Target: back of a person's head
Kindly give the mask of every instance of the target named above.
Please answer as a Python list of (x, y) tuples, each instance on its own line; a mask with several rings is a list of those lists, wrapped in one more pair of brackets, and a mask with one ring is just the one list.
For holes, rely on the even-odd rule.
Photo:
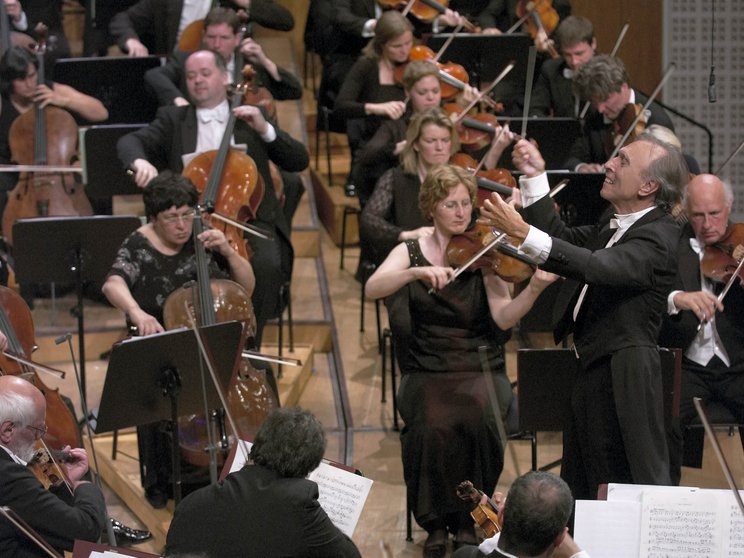
[(321, 424), (313, 414), (300, 408), (280, 408), (273, 411), (264, 421), (256, 435), (251, 451), (251, 458), (254, 463), (274, 471), (284, 478), (304, 478), (321, 463), (325, 450), (325, 436)]
[(500, 547), (505, 551), (520, 557), (530, 557), (539, 556), (549, 548), (565, 528), (573, 508), (573, 499), (566, 483), (559, 477), (551, 473), (540, 471), (532, 471), (518, 478), (511, 486), (505, 504), (502, 531), (500, 538)]

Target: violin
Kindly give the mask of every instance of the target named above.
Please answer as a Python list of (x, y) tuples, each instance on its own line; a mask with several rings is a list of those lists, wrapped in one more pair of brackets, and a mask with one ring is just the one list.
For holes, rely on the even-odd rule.
[(497, 118), (493, 114), (487, 113), (471, 113), (463, 114), (463, 108), (453, 103), (448, 103), (442, 107), (452, 120), (456, 122), (456, 128), (462, 149), (469, 152), (473, 152), (478, 151), (488, 146), (492, 141), (496, 134), (496, 130), (499, 125)]
[(37, 448), (28, 464), (29, 468), (45, 489), (65, 485), (72, 491), (70, 479), (67, 476), (67, 472), (63, 464), (69, 462), (72, 455), (68, 452), (60, 450), (50, 450), (44, 445), (37, 444)]
[(408, 61), (395, 67), (393, 73), (395, 83), (399, 85), (403, 85), (403, 76), (408, 62), (419, 61), (431, 61), (437, 65), (439, 72), (439, 77), (441, 84), (441, 97), (444, 99), (452, 99), (464, 90), (465, 85), (469, 83), (469, 76), (464, 68), (460, 65), (453, 63), (441, 63), (437, 61), (437, 55), (430, 48), (423, 45), (416, 45), (411, 48)]
[(466, 266), (470, 261), (470, 268), (490, 268), (504, 281), (517, 283), (527, 280), (534, 272), (536, 268), (535, 264), (525, 256), (519, 254), (513, 239), (506, 242), (500, 242), (473, 262), (473, 257), (490, 243), (496, 240), (499, 235), (490, 226), (478, 224), (461, 234), (455, 235), (450, 239), (446, 249), (446, 254), (450, 265), (456, 268)]
[(730, 224), (725, 235), (717, 243), (706, 246), (704, 254), (700, 264), (702, 273), (708, 278), (715, 282), (727, 284), (736, 272), (740, 285), (744, 287), (744, 270), (738, 267), (744, 255), (744, 223)]
[[(409, 13), (424, 23), (431, 23), (440, 15), (444, 14), (448, 6), (449, 0), (378, 0), (378, 4), (384, 9), (396, 9), (403, 10), (404, 16)], [(477, 25), (463, 18), (463, 26), (468, 32), (475, 33), (480, 31)]]
[[(255, 78), (256, 72), (252, 65), (248, 64), (243, 66), (242, 72), (244, 80), (241, 86), (242, 92), (242, 104), (258, 106), (263, 108), (267, 115), (267, 120), (276, 121), (276, 105), (273, 97), (267, 88), (258, 84)], [(236, 57), (236, 65), (239, 63)]]
[(491, 538), (501, 530), (501, 521), (498, 515), (500, 511), (494, 501), (489, 497), (485, 506), (480, 503), (484, 493), (474, 487), (471, 481), (467, 480), (460, 483), (456, 489), (457, 496), (463, 501), (474, 506), (471, 512), (471, 516), (475, 522), (484, 532), (486, 538)]
[(497, 192), (503, 197), (510, 197), (513, 193), (513, 189), (517, 187), (516, 181), (510, 171), (504, 168), (484, 169), (479, 169), (477, 163), (471, 156), (464, 153), (456, 153), (450, 158), (450, 163), (458, 166), (467, 170), (475, 175), (478, 188), (477, 198), (479, 208), (487, 198), (488, 200), (492, 192)]
[(535, 1), (527, 0), (519, 0), (516, 7), (516, 14), (518, 18), (526, 20), (527, 30), (530, 35), (534, 40), (539, 37), (543, 39), (547, 45), (548, 51), (551, 57), (556, 58), (560, 56), (553, 44), (548, 38), (558, 26), (560, 18), (558, 14), (552, 5), (552, 0), (539, 0)]
[[(70, 113), (63, 109), (51, 106), (43, 108), (36, 102), (34, 109), (26, 111), (14, 120), (9, 131), (9, 142), (13, 161), (22, 165), (69, 167), (77, 160), (78, 126)], [(9, 194), (2, 220), (3, 235), (12, 245), (12, 229), (16, 219), (55, 216), (71, 216), (92, 215), (93, 211), (82, 184), (77, 184), (72, 174), (57, 172), (22, 172), (17, 184)], [(36, 27), (40, 38), (35, 52), (38, 65), (38, 84), (45, 83), (44, 59), (46, 27)]]
[(613, 145), (617, 146), (625, 134), (631, 129), (623, 145), (636, 140), (638, 136), (644, 132), (647, 124), (646, 112), (641, 104), (637, 103), (627, 103), (619, 115), (612, 123), (613, 139)]

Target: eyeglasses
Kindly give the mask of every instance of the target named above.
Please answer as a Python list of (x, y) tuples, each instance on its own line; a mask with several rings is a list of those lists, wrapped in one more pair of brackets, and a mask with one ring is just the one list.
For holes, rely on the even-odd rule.
[(26, 427), (35, 431), (38, 438), (42, 438), (47, 434), (48, 430), (48, 428), (46, 424), (45, 424), (41, 427), (39, 427), (28, 425)]
[(447, 202), (443, 202), (441, 205), (442, 208), (451, 211), (457, 210), (458, 206), (465, 210), (470, 208), (472, 206), (472, 202), (469, 200), (464, 200), (461, 202), (453, 201)]
[(185, 224), (193, 221), (195, 217), (195, 212), (192, 210), (187, 213), (179, 214), (175, 214), (161, 215), (160, 217), (164, 223), (169, 224), (174, 224), (182, 220)]

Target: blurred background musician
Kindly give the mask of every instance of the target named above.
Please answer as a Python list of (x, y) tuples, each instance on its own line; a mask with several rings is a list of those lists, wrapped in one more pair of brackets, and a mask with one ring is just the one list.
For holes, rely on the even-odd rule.
[[(211, 7), (211, 2), (200, 2), (193, 0), (141, 0), (126, 10), (115, 15), (109, 25), (109, 30), (121, 50), (131, 56), (144, 56), (150, 54), (169, 54), (173, 52), (183, 31), (190, 23), (204, 18)], [(271, 0), (223, 0), (219, 4), (236, 9), (243, 8), (248, 12), (250, 20), (262, 26), (283, 31), (290, 31), (294, 25), (294, 20), (290, 11)]]
[[(143, 336), (164, 331), (163, 306), (168, 296), (187, 282), (196, 280), (197, 268), (193, 235), (194, 210), (200, 195), (188, 178), (169, 172), (165, 172), (152, 179), (142, 194), (148, 221), (124, 240), (103, 286), (103, 292), (111, 304), (126, 314), (127, 321)], [(155, 508), (165, 507), (171, 488), (171, 439), (159, 423), (138, 426), (138, 442), (140, 461), (141, 480), (147, 500)], [(251, 264), (234, 250), (227, 241), (222, 230), (206, 229), (199, 238), (207, 252), (209, 274), (213, 278), (230, 278), (243, 287), (249, 295), (254, 291), (255, 277)]]
[(21, 6), (27, 25), (25, 29), (17, 29), (28, 34), (34, 40), (38, 40), (39, 36), (35, 30), (37, 23), (43, 23), (47, 30), (45, 58), (49, 69), (49, 76), (53, 78), (53, 62), (60, 58), (67, 58), (71, 55), (69, 45), (63, 29), (62, 20), (63, 0), (13, 0), (14, 4)]
[[(615, 146), (614, 139), (622, 136), (635, 117), (635, 111), (640, 110), (649, 98), (631, 87), (630, 79), (621, 59), (607, 55), (596, 55), (580, 67), (579, 71), (572, 77), (574, 89), (582, 101), (589, 101), (596, 111), (588, 114), (583, 124), (583, 134), (574, 144), (565, 165), (569, 170), (580, 172), (602, 172), (602, 165), (612, 152)], [(637, 129), (657, 123), (674, 131), (674, 126), (670, 118), (661, 106), (652, 101)]]
[(503, 467), (501, 444), (480, 361), (478, 347), (487, 346), (487, 362), (496, 390), (500, 412), (504, 416), (511, 405), (512, 391), (505, 370), (503, 344), (508, 338), (510, 329), (529, 309), (539, 294), (556, 276), (537, 271), (526, 289), (512, 300), (507, 284), (489, 268), (466, 271), (450, 284), (454, 271), (447, 260), (446, 248), (453, 236), (464, 232), (469, 225), (476, 196), (475, 178), (467, 171), (451, 164), (432, 168), (421, 186), (418, 204), (423, 214), (433, 225), (434, 233), (397, 245), (365, 285), (366, 295), (372, 298), (386, 297), (400, 290), (406, 291), (411, 324), (411, 342), (408, 356), (401, 365), (403, 374), (397, 397), (405, 425), (401, 433), (402, 454), (408, 499), (416, 520), (429, 533), (424, 548), (425, 558), (445, 557), (448, 532), (454, 534), (456, 546), (476, 543), (472, 517), (462, 509), (453, 489), (462, 479), (468, 479), (488, 493), (492, 493)]
[[(88, 456), (83, 448), (65, 448), (70, 455), (70, 462), (65, 465), (71, 490), (63, 483), (47, 491), (28, 466), (46, 430), (46, 401), (41, 392), (32, 384), (18, 376), (4, 375), (0, 377), (0, 503), (12, 509), (47, 542), (60, 552), (71, 551), (76, 539), (97, 542), (104, 527), (106, 518), (104, 497), (97, 486), (83, 479), (88, 471)], [(48, 557), (47, 553), (4, 519), (0, 523), (0, 555), (22, 558)]]
[[(413, 44), (412, 24), (399, 12), (392, 10), (383, 13), (375, 27), (375, 34), (363, 51), (363, 55), (356, 61), (345, 78), (334, 107), (333, 117), (345, 122), (347, 137), (352, 157), (352, 170), (357, 152), (373, 135), (384, 120), (401, 118), (405, 111), (405, 94), (403, 88), (395, 82), (394, 69), (398, 65), (408, 61), (410, 51)], [(354, 195), (354, 188), (351, 186), (347, 188), (347, 194)], [(346, 185), (353, 185), (351, 175)]]
[(689, 175), (680, 150), (649, 135), (644, 135), (621, 149), (616, 157), (606, 163), (606, 177), (600, 195), (614, 206), (614, 222), (607, 211), (599, 224), (567, 228), (555, 211), (542, 158), (535, 145), (520, 139), (513, 152), (515, 166), (526, 175), (520, 179), (524, 217), (493, 194), (481, 210), (482, 222), (500, 229), (519, 242), (519, 249), (549, 269), (567, 277), (560, 290), (553, 313), (555, 343), (567, 339), (571, 332), (580, 368), (573, 387), (571, 417), (564, 431), (561, 474), (577, 499), (596, 499), (598, 485), (608, 482), (670, 485), (669, 462), (664, 422), (660, 356), (657, 345), (667, 297), (674, 281), (678, 226), (668, 211), (678, 200)]
[[(687, 185), (683, 202), (688, 221), (681, 229), (677, 258), (677, 273), (674, 289), (668, 296), (668, 311), (661, 334), (661, 342), (664, 346), (681, 348), (685, 351), (683, 359), (679, 422), (683, 428), (698, 418), (692, 402), (693, 397), (699, 397), (706, 403), (714, 403), (724, 406), (738, 423), (744, 423), (744, 288), (741, 280), (736, 280), (721, 302), (716, 299), (725, 283), (710, 278), (715, 275), (723, 276), (726, 263), (733, 268), (744, 255), (742, 224), (732, 224), (730, 219), (734, 198), (731, 186), (714, 175), (698, 174)], [(679, 481), (681, 461), (681, 438), (676, 448), (672, 448), (672, 475)], [(727, 254), (729, 248), (739, 246), (739, 254)], [(720, 263), (710, 263), (717, 255)]]
[[(73, 112), (94, 123), (108, 119), (108, 112), (102, 102), (95, 98), (84, 94), (67, 85), (53, 82), (48, 80), (42, 84), (38, 83), (38, 60), (24, 47), (16, 46), (8, 50), (0, 60), (0, 91), (2, 108), (0, 110), (0, 164), (14, 163), (11, 151), (9, 134), (11, 126), (18, 116), (32, 110), (37, 102), (43, 107), (54, 106)], [(0, 173), (0, 214), (7, 203), (7, 192), (14, 188), (18, 180), (18, 173)]]
[(557, 46), (560, 56), (543, 62), (531, 95), (530, 116), (546, 116), (578, 118), (582, 105), (581, 101), (574, 93), (572, 87), (572, 78), (581, 66), (593, 57), (596, 49), (596, 39), (591, 21), (581, 16), (570, 16), (560, 23), (555, 33)]
[[(244, 62), (253, 66), (258, 74), (254, 79), (257, 83), (267, 88), (276, 100), (300, 99), (302, 95), (302, 86), (293, 74), (275, 64), (265, 53), (260, 45), (249, 37), (241, 39), (240, 32), (243, 24), (237, 13), (229, 8), (218, 7), (211, 10), (204, 19), (204, 32), (202, 43), (204, 49), (213, 50), (222, 55), (226, 62), (227, 69), (233, 83), (240, 83), (243, 78), (241, 72), (243, 68), (237, 68), (235, 62), (235, 53), (239, 48), (244, 57)], [(145, 75), (146, 84), (152, 88), (157, 97), (159, 106), (174, 104), (181, 106), (188, 104), (188, 94), (185, 81), (184, 62), (190, 53), (180, 51), (171, 55), (165, 65), (149, 70)]]
[[(144, 187), (162, 170), (167, 169), (180, 173), (184, 167), (183, 156), (218, 148), (227, 124), (229, 110), (225, 85), (229, 81), (224, 61), (220, 55), (211, 51), (202, 50), (191, 54), (185, 64), (187, 86), (192, 105), (179, 107), (173, 105), (160, 108), (154, 121), (146, 127), (122, 137), (117, 144), (118, 155), (124, 167), (133, 169), (137, 186)], [(256, 345), (260, 346), (261, 332), (267, 320), (277, 317), (281, 311), (280, 288), (291, 280), (293, 257), (289, 227), (273, 190), (268, 162), (273, 161), (279, 168), (297, 173), (307, 167), (309, 160), (305, 146), (265, 119), (262, 110), (254, 106), (244, 105), (236, 109), (237, 120), (233, 138), (234, 144), (247, 146), (246, 152), (254, 161), (266, 187), (254, 224), (267, 230), (274, 235), (273, 241), (251, 237), (248, 241), (253, 251), (251, 262), (258, 275), (253, 300), (257, 321), (257, 334)]]

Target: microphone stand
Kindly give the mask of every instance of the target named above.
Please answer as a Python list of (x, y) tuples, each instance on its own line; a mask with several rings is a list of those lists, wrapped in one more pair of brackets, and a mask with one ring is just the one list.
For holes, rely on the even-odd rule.
[[(72, 336), (69, 332), (55, 339), (55, 344), (59, 345), (67, 341), (80, 397), (81, 408), (83, 415), (92, 458), (95, 471), (91, 471), (91, 475), (96, 485), (102, 493), (103, 490), (100, 477), (96, 451), (95, 450), (92, 436), (93, 432), (90, 422), (90, 416), (83, 390), (83, 386), (79, 372), (71, 340)], [(109, 545), (113, 547), (117, 547), (116, 539), (113, 529), (111, 518), (108, 513), (107, 507), (104, 505), (106, 531)]]

